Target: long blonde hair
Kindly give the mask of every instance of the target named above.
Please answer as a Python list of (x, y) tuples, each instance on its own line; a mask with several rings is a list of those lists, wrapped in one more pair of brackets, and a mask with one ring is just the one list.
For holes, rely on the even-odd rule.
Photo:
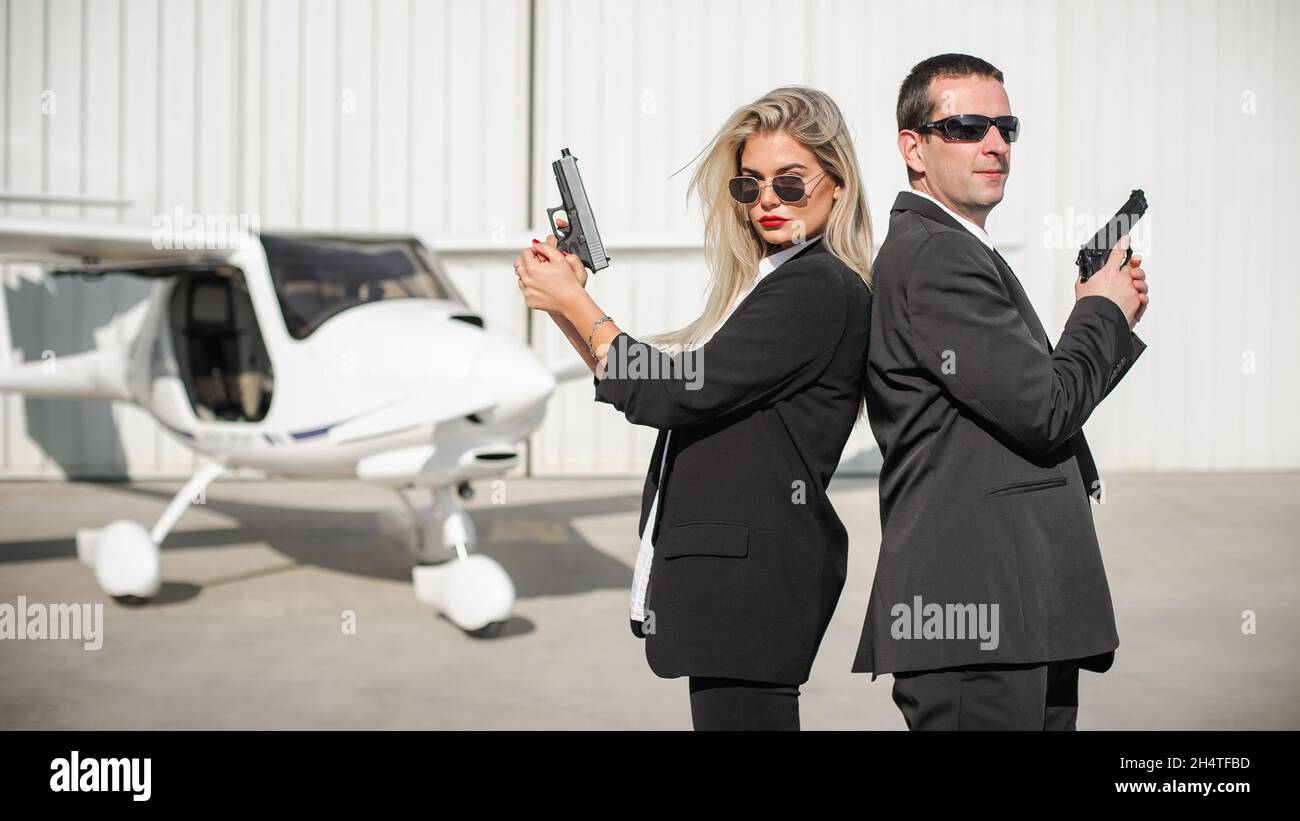
[(843, 192), (834, 203), (819, 241), (871, 286), (870, 261), (872, 246), (872, 229), (856, 153), (840, 110), (828, 95), (806, 86), (779, 87), (757, 100), (734, 111), (703, 151), (706, 155), (692, 177), (687, 194), (699, 196), (705, 219), (704, 253), (710, 276), (706, 306), (701, 316), (682, 329), (649, 337), (647, 341), (672, 353), (700, 346), (714, 333), (739, 298), (746, 293), (768, 245), (752, 227), (744, 209), (727, 194), (728, 180), (739, 174), (740, 158), (747, 140), (753, 135), (784, 132), (809, 149)]

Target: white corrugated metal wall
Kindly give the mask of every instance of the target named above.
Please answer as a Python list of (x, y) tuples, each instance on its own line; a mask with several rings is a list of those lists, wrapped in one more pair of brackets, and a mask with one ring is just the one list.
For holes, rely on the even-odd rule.
[[(456, 281), (481, 311), (527, 335), (551, 361), (573, 355), (547, 317), (529, 319), (508, 266), (517, 249), (545, 230), (544, 206), (558, 204), (548, 163), (567, 145), (577, 156), (616, 264), (590, 284), (600, 304), (636, 336), (683, 324), (700, 311), (703, 283), (698, 214), (684, 206), (688, 164), (734, 107), (782, 84), (811, 84), (835, 96), (854, 130), (879, 240), (904, 174), (895, 146), (893, 112), (897, 84), (915, 61), (943, 50), (976, 53), (1002, 68), (1025, 134), (1015, 148), (1009, 194), (988, 225), (1050, 328), (1059, 330), (1072, 302), (1071, 263), (1079, 240), (1059, 228), (1113, 212), (1132, 187), (1144, 187), (1151, 203), (1144, 236), (1155, 302), (1139, 329), (1152, 348), (1086, 427), (1103, 470), (1267, 470), (1300, 468), (1300, 373), (1292, 360), (1300, 349), (1300, 289), (1278, 229), (1300, 215), (1300, 173), (1291, 137), (1299, 127), (1300, 5), (1286, 0), (1174, 2), (863, 2), (511, 0), (453, 2), (430, 0), (0, 0), (1, 189), (123, 197), (133, 204), (125, 209), (9, 205), (7, 212), (147, 221), (171, 210), (258, 213), (263, 227), (410, 230), (442, 250)], [(135, 408), (0, 397), (0, 476), (185, 473), (190, 455)], [(652, 435), (592, 401), (589, 380), (562, 386), (530, 453), (534, 474), (640, 474), (647, 464)], [(28, 281), (10, 278), (0, 330), (26, 351), (80, 349), (123, 329), (123, 315), (144, 293), (138, 283), (63, 283), (56, 299)], [(846, 450), (846, 467), (869, 468), (876, 463), (865, 426)]]

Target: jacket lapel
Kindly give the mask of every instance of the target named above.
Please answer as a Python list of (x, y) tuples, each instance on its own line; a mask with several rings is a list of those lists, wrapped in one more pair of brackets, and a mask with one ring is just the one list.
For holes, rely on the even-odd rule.
[[(1045, 331), (1024, 290), (1010, 266), (999, 252), (986, 246), (978, 237), (974, 237), (993, 264), (1032, 337), (1050, 353), (1052, 348)], [(900, 192), (891, 212), (911, 210), (953, 229), (969, 234), (968, 230), (942, 208), (927, 198), (910, 192)]]
[(1052, 352), (1052, 347), (1046, 333), (1021, 284), (1009, 265), (1000, 253), (985, 246), (985, 250), (989, 252), (991, 257), (995, 257), (995, 264), (1009, 290), (1019, 312), (1036, 341), (1045, 346), (1048, 352)]
[(729, 316), (739, 310), (769, 279), (783, 267), (796, 259), (807, 256), (830, 253), (826, 247), (824, 239), (819, 238), (811, 242), (807, 242), (792, 256), (788, 258), (774, 269), (769, 275), (764, 277), (750, 288), (731, 310)]

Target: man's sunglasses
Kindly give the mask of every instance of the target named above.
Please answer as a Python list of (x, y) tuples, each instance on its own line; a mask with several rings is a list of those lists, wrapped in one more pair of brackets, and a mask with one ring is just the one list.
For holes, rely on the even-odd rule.
[(945, 139), (957, 142), (981, 142), (990, 126), (996, 125), (1005, 141), (1011, 143), (1017, 141), (1019, 128), (1019, 118), (1014, 116), (991, 117), (975, 114), (961, 114), (917, 126), (916, 131), (934, 130), (940, 133)]
[[(755, 177), (739, 176), (730, 179), (728, 185), (729, 193), (735, 201), (742, 204), (752, 204), (758, 200), (763, 186), (770, 185), (773, 191), (780, 200), (787, 203), (796, 203), (802, 201), (807, 194), (805, 181), (796, 175), (787, 174), (775, 176), (770, 182), (764, 182)], [(812, 179), (816, 180), (827, 172), (823, 172)]]

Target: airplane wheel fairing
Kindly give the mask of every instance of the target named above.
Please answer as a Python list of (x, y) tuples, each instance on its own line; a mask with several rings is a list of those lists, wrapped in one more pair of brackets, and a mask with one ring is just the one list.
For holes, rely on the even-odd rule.
[(468, 556), (434, 565), (418, 565), (413, 568), (412, 576), (417, 599), (434, 606), (459, 627), (473, 635), (478, 631), (490, 636), (493, 622), (504, 622), (509, 619), (515, 599), (515, 588), (509, 576), (497, 561), (486, 555), (473, 554)]
[(143, 526), (130, 520), (117, 520), (99, 532), (91, 547), (83, 550), (81, 533), (79, 533), (79, 556), (94, 569), (97, 582), (105, 594), (121, 600), (125, 597), (148, 599), (156, 596), (161, 588), (161, 569), (160, 550)]

